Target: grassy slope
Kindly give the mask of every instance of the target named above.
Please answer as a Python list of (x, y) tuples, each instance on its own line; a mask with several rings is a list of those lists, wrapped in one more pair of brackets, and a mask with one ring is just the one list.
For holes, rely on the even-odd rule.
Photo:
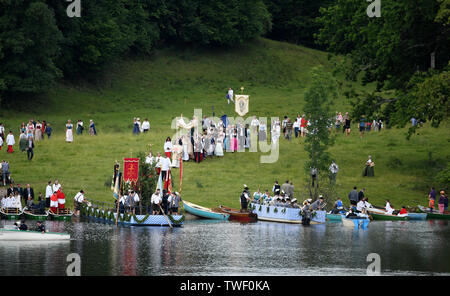
[[(232, 105), (226, 105), (225, 92), (230, 85), (236, 92), (242, 85), (250, 96), (250, 111), (248, 115), (290, 117), (302, 112), (303, 94), (309, 83), (309, 69), (320, 64), (327, 66), (326, 53), (293, 45), (261, 39), (234, 50), (183, 51), (169, 50), (157, 51), (152, 58), (119, 61), (95, 82), (76, 85), (61, 84), (41, 100), (31, 102), (17, 110), (0, 110), (0, 122), (4, 122), (7, 129), (12, 128), (16, 134), (22, 121), (27, 121), (30, 117), (51, 122), (54, 128), (54, 138), (37, 143), (33, 162), (27, 162), (26, 153), (15, 152), (11, 157), (2, 149), (0, 159), (9, 159), (16, 183), (31, 183), (36, 191), (43, 191), (48, 180), (58, 178), (63, 185), (71, 203), (74, 195), (80, 188), (84, 188), (88, 197), (108, 201), (112, 199), (111, 191), (103, 184), (111, 174), (114, 161), (148, 149), (148, 143), (154, 143), (153, 152), (162, 151), (163, 139), (174, 134), (170, 127), (172, 119), (181, 114), (191, 117), (195, 108), (203, 108), (203, 114), (211, 115), (212, 105), (218, 116), (225, 114), (235, 116)], [(337, 190), (344, 198), (353, 186), (365, 187), (372, 203), (380, 204), (388, 196), (395, 205), (423, 203), (428, 184), (425, 176), (429, 161), (428, 151), (432, 151), (434, 159), (444, 163), (448, 162), (449, 152), (444, 143), (449, 143), (448, 124), (439, 129), (425, 128), (420, 136), (408, 141), (404, 138), (405, 130), (387, 130), (380, 133), (372, 133), (360, 140), (356, 125), (350, 138), (346, 138), (340, 133), (331, 151), (340, 167)], [(304, 177), (303, 164), (306, 157), (301, 138), (291, 142), (281, 141), (279, 161), (273, 164), (263, 164), (259, 162), (260, 153), (226, 153), (222, 159), (215, 159), (199, 164), (189, 162), (184, 165), (183, 198), (207, 206), (228, 205), (237, 207), (239, 193), (244, 182), (253, 190), (258, 186), (270, 189), (276, 178), (282, 183), (287, 179), (293, 180), (297, 192), (304, 189)], [(64, 125), (67, 118), (75, 122), (79, 117), (88, 125), (89, 119), (94, 119), (99, 135), (95, 137), (74, 135), (74, 144), (65, 143)], [(148, 117), (152, 126), (149, 135), (131, 136), (133, 117)], [(372, 155), (376, 165), (376, 178), (366, 180), (360, 176), (368, 154)], [(335, 103), (336, 111), (350, 111), (350, 104), (341, 96)], [(394, 156), (404, 164), (394, 170), (386, 166)], [(178, 171), (174, 171), (174, 177), (178, 182)]]

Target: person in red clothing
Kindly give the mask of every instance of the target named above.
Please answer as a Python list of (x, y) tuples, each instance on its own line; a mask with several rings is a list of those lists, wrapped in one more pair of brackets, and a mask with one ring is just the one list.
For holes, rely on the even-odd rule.
[(50, 198), (50, 212), (51, 210), (54, 214), (55, 213), (57, 212), (58, 204), (58, 199), (57, 195), (58, 193), (59, 192), (55, 191)]
[(300, 127), (300, 131), (301, 137), (305, 137), (306, 135), (307, 129), (307, 125), (308, 121), (305, 116), (305, 114), (303, 114), (301, 119), (300, 122), (301, 123)]
[(62, 187), (60, 187), (57, 193), (58, 203), (58, 208), (60, 209), (64, 209), (65, 207), (65, 194), (63, 192)]
[(398, 216), (407, 216), (408, 214), (406, 209), (405, 206), (402, 206), (402, 210), (401, 208), (399, 215), (398, 213)]

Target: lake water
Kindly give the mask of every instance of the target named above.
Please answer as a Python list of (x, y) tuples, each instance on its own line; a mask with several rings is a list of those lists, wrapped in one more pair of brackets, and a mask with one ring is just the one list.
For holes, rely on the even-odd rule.
[[(120, 227), (88, 221), (80, 222), (62, 222), (46, 221), (48, 231), (69, 232), (72, 238), (69, 242), (0, 242), (0, 275), (66, 275), (67, 255), (75, 252), (81, 256), (81, 275), (266, 275), (366, 275), (368, 253), (380, 254), (382, 275), (423, 275), (450, 274), (450, 227), (447, 221), (432, 220), (422, 221), (371, 221), (367, 230), (346, 228), (340, 223), (330, 223), (308, 226), (263, 222), (245, 224), (207, 220), (186, 220), (183, 227), (171, 229), (164, 227)], [(10, 221), (1, 221), (0, 226), (13, 223)]]

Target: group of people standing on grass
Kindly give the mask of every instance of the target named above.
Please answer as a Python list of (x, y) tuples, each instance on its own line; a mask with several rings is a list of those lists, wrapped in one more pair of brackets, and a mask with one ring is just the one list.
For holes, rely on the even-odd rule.
[(448, 196), (446, 195), (444, 190), (442, 190), (438, 193), (440, 194), (438, 200), (437, 197), (437, 193), (434, 187), (431, 187), (431, 189), (428, 195), (429, 203), (429, 209), (433, 212), (435, 209), (435, 204), (437, 199), (438, 203), (438, 209), (440, 214), (448, 213)]
[[(65, 129), (66, 138), (66, 142), (71, 143), (72, 143), (74, 139), (73, 136), (74, 131), (74, 127), (71, 121), (69, 119), (65, 125), (66, 131)], [(75, 128), (77, 136), (78, 135), (82, 135), (85, 128), (84, 129), (84, 125), (83, 120), (79, 119)], [(94, 121), (91, 118), (89, 125), (89, 135), (93, 136), (97, 135), (97, 133)]]
[(135, 116), (133, 123), (133, 129), (132, 133), (136, 135), (142, 133), (147, 133), (150, 129), (150, 123), (146, 117), (142, 123), (141, 122), (140, 118), (136, 118)]

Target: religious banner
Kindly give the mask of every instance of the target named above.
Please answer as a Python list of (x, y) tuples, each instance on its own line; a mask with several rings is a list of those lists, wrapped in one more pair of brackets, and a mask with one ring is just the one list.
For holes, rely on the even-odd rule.
[(124, 180), (125, 182), (132, 181), (137, 182), (138, 178), (139, 168), (139, 158), (124, 158), (124, 167), (123, 172)]
[(249, 96), (247, 95), (235, 95), (235, 111), (241, 116), (243, 116), (248, 113), (249, 109)]

